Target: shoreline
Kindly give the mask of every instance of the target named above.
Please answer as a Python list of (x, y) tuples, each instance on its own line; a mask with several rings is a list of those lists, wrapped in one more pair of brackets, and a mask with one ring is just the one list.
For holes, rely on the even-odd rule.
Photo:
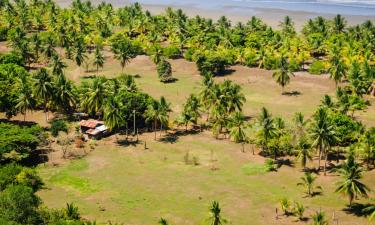
[[(252, 16), (256, 16), (263, 20), (268, 25), (276, 29), (281, 20), (287, 15), (291, 17), (295, 24), (296, 31), (300, 31), (308, 19), (317, 17), (318, 16), (322, 16), (329, 19), (333, 18), (337, 14), (321, 13), (316, 13), (298, 10), (290, 10), (252, 6), (239, 7), (234, 5), (228, 5), (217, 7), (198, 7), (195, 3), (178, 4), (180, 3), (166, 4), (162, 3), (158, 4), (140, 3), (144, 10), (148, 10), (153, 14), (159, 14), (164, 12), (167, 7), (170, 7), (174, 9), (182, 9), (187, 16), (194, 17), (197, 15), (215, 20), (217, 20), (222, 16), (226, 16), (232, 23), (234, 25), (239, 22), (247, 22)], [(375, 16), (355, 15), (348, 15), (342, 14), (348, 22), (348, 25), (353, 25), (360, 24), (367, 20), (375, 21)], [(116, 8), (132, 4), (137, 1), (127, 0), (123, 1), (119, 0), (111, 0), (105, 2), (111, 3)], [(56, 3), (63, 7), (69, 6), (71, 2), (70, 0), (57, 0)], [(103, 1), (100, 0), (93, 0), (92, 3), (96, 5)]]

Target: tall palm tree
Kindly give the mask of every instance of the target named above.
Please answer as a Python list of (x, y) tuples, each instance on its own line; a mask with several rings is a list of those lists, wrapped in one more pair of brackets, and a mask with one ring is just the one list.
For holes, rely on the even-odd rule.
[(117, 129), (124, 125), (124, 116), (121, 109), (122, 107), (120, 101), (117, 100), (114, 96), (110, 96), (107, 101), (104, 108), (104, 120), (106, 125), (109, 129), (111, 131), (115, 129)]
[(334, 32), (339, 33), (343, 33), (347, 23), (344, 17), (343, 17), (339, 14), (338, 14), (334, 17), (333, 22), (333, 28)]
[(160, 109), (159, 117), (160, 127), (161, 132), (163, 129), (163, 125), (167, 126), (168, 124), (169, 117), (169, 113), (172, 111), (170, 107), (171, 104), (167, 102), (167, 101), (163, 95), (160, 99), (159, 103)]
[(209, 224), (212, 225), (221, 225), (227, 222), (226, 221), (226, 220), (222, 218), (221, 213), (221, 209), (218, 201), (213, 201), (210, 207), (210, 213), (211, 215), (209, 219)]
[(369, 189), (366, 185), (361, 182), (360, 180), (362, 177), (362, 173), (363, 171), (359, 164), (355, 162), (354, 156), (354, 152), (351, 150), (348, 157), (346, 161), (337, 171), (341, 176), (342, 180), (337, 183), (337, 185), (336, 192), (341, 193), (349, 197), (349, 208), (350, 206), (351, 208), (353, 200), (358, 196), (368, 197), (367, 193)]
[(103, 77), (96, 77), (92, 82), (87, 85), (82, 89), (84, 90), (82, 94), (81, 95), (81, 105), (84, 110), (91, 115), (102, 114), (103, 110), (104, 102), (105, 98), (108, 94), (108, 86), (107, 79)]
[(123, 73), (124, 68), (127, 63), (129, 63), (132, 58), (136, 57), (136, 52), (133, 47), (129, 40), (122, 40), (112, 44), (112, 48), (111, 49), (115, 56), (115, 59), (119, 60), (121, 65), (122, 71)]
[(317, 177), (312, 175), (310, 172), (305, 172), (303, 177), (299, 178), (301, 179), (301, 182), (297, 183), (298, 186), (304, 186), (306, 188), (306, 192), (311, 198), (314, 194), (314, 190), (315, 188), (320, 189), (322, 188), (319, 186), (314, 186), (315, 180), (316, 182)]
[(338, 83), (342, 81), (343, 78), (345, 78), (347, 69), (344, 62), (341, 59), (340, 53), (337, 47), (335, 46), (334, 46), (332, 51), (332, 55), (333, 55), (330, 61), (331, 67), (330, 65), (329, 71), (331, 79), (332, 79), (335, 81), (336, 87)]
[(286, 57), (285, 56), (281, 56), (281, 57), (279, 60), (279, 66), (278, 64), (279, 69), (273, 73), (273, 77), (276, 81), (282, 88), (282, 92), (284, 93), (284, 88), (290, 81), (290, 75), (295, 75), (290, 71), (288, 62)]
[(64, 74), (63, 70), (68, 66), (62, 61), (62, 60), (58, 54), (57, 53), (52, 56), (52, 74), (57, 75), (55, 76), (60, 76)]
[(27, 77), (21, 77), (19, 82), (20, 86), (20, 95), (18, 96), (16, 108), (18, 110), (24, 115), (24, 122), (26, 119), (26, 114), (27, 110), (31, 109), (35, 106), (35, 102), (30, 85), (29, 80)]
[(244, 142), (246, 141), (247, 137), (247, 136), (244, 130), (246, 125), (246, 123), (245, 125), (246, 120), (245, 116), (240, 112), (235, 112), (230, 118), (230, 123), (229, 121), (230, 127), (230, 132), (229, 134), (232, 139), (237, 143), (241, 143), (242, 145), (242, 152), (244, 152)]
[(301, 137), (298, 142), (297, 149), (297, 155), (296, 160), (298, 160), (301, 162), (301, 166), (302, 166), (305, 171), (306, 169), (306, 167), (307, 161), (311, 161), (312, 160), (311, 151), (311, 145), (306, 137)]
[(45, 68), (40, 68), (42, 69), (38, 70), (34, 77), (34, 81), (33, 88), (35, 97), (43, 101), (45, 114), (46, 114), (46, 121), (50, 120), (49, 119), (48, 114), (49, 108), (48, 110), (49, 101), (51, 100), (51, 96), (53, 96), (54, 91), (52, 83), (52, 79), (48, 72)]
[(274, 125), (274, 121), (271, 115), (266, 108), (263, 107), (261, 110), (261, 113), (258, 120), (259, 130), (257, 134), (258, 138), (259, 137), (261, 145), (262, 145), (262, 149), (265, 150), (267, 149), (267, 144), (270, 139), (275, 136), (276, 132), (276, 129)]
[(319, 157), (318, 170), (320, 170), (320, 162), (322, 154), (326, 155), (325, 156), (324, 173), (325, 176), (326, 174), (326, 164), (328, 152), (328, 149), (330, 149), (332, 145), (337, 139), (337, 138), (334, 125), (329, 117), (327, 109), (325, 108), (320, 107), (317, 111), (313, 117), (313, 120), (312, 125), (310, 129), (310, 133), (312, 140), (313, 138), (313, 143), (312, 145), (318, 149)]
[(78, 67), (82, 67), (81, 66), (87, 58), (87, 55), (85, 54), (86, 50), (83, 43), (82, 42), (84, 41), (77, 41), (77, 43), (75, 49), (75, 58), (74, 58), (76, 63)]
[(105, 60), (105, 59), (101, 51), (100, 46), (96, 46), (94, 57), (93, 65), (96, 67), (97, 76), (98, 75), (99, 67), (102, 68), (103, 68)]
[(154, 134), (154, 140), (156, 140), (156, 132), (158, 120), (160, 117), (160, 104), (158, 101), (154, 101), (149, 105), (148, 105), (147, 109), (145, 112), (146, 121), (148, 122), (152, 122), (153, 126)]
[(73, 83), (69, 80), (62, 74), (57, 77), (53, 83), (54, 89), (55, 90), (54, 97), (54, 104), (60, 109), (65, 112), (71, 112), (74, 107), (75, 107), (76, 103), (76, 96), (74, 92), (74, 87)]

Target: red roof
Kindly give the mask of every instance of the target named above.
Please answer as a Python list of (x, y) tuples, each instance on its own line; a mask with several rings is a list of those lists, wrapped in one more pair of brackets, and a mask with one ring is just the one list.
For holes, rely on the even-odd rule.
[(83, 120), (80, 122), (80, 126), (83, 127), (94, 128), (98, 126), (98, 125), (102, 125), (103, 123), (102, 121), (92, 120)]

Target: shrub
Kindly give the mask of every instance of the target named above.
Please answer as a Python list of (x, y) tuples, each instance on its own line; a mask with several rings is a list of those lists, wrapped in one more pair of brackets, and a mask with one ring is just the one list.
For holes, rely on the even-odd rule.
[(7, 37), (8, 29), (5, 27), (0, 27), (0, 41), (6, 41)]
[(181, 56), (181, 52), (179, 48), (177, 46), (173, 45), (170, 45), (164, 48), (163, 49), (163, 55), (168, 58), (170, 59), (174, 59), (179, 57)]
[(289, 70), (293, 72), (296, 72), (301, 70), (301, 66), (297, 61), (296, 59), (292, 58), (291, 60), (290, 58), (289, 65)]
[(196, 63), (199, 71), (200, 71), (201, 75), (208, 73), (213, 73), (211, 74), (217, 75), (224, 72), (225, 70), (231, 63), (228, 59), (222, 56), (218, 55), (210, 55), (206, 56), (198, 56)]
[(15, 64), (19, 66), (24, 66), (25, 63), (22, 57), (17, 54), (13, 53), (6, 53), (8, 54), (0, 55), (0, 64)]
[(57, 137), (60, 131), (67, 133), (68, 133), (68, 127), (65, 121), (63, 120), (55, 120), (51, 123), (51, 127), (50, 129), (52, 136)]
[(37, 174), (37, 173), (34, 169), (20, 166), (20, 165), (13, 163), (9, 163), (11, 164), (7, 164), (0, 168), (0, 192), (5, 189), (10, 185), (15, 184), (20, 184), (25, 186), (30, 187), (35, 191), (39, 189), (43, 184), (41, 179)]
[(171, 65), (167, 60), (163, 59), (158, 63), (157, 68), (157, 70), (160, 81), (164, 83), (171, 82), (175, 81), (175, 80), (172, 76), (172, 69)]
[(184, 54), (184, 58), (188, 61), (192, 62), (193, 60), (194, 53), (195, 53), (194, 49), (190, 48), (186, 50)]
[(310, 65), (309, 70), (308, 68), (309, 73), (319, 75), (327, 72), (326, 64), (322, 61), (316, 60)]
[(266, 172), (278, 171), (277, 170), (277, 166), (274, 161), (275, 160), (270, 159), (266, 159), (265, 164), (265, 168)]
[(34, 193), (32, 188), (21, 185), (11, 185), (6, 188), (0, 195), (0, 218), (10, 221), (16, 222), (22, 224), (38, 224), (39, 217), (37, 209), (41, 201)]

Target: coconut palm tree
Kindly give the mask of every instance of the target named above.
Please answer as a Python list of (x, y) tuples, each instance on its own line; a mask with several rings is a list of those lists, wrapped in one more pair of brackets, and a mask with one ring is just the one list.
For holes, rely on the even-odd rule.
[(119, 128), (123, 126), (125, 121), (124, 116), (122, 112), (122, 107), (120, 101), (119, 101), (113, 96), (109, 96), (104, 107), (104, 120), (106, 125), (109, 129), (111, 131)]
[(297, 183), (298, 186), (302, 186), (306, 188), (306, 193), (309, 195), (307, 196), (313, 197), (314, 193), (314, 189), (323, 189), (319, 186), (314, 186), (315, 180), (316, 182), (317, 177), (313, 176), (311, 172), (305, 172), (303, 177), (299, 178), (301, 179), (301, 182)]
[(105, 98), (108, 94), (108, 86), (107, 79), (103, 77), (95, 77), (89, 84), (85, 84), (83, 88), (83, 92), (81, 94), (81, 106), (85, 111), (91, 115), (102, 114)]
[(306, 168), (307, 161), (311, 161), (312, 160), (311, 151), (311, 145), (306, 137), (301, 137), (298, 142), (297, 149), (297, 155), (296, 160), (300, 161), (304, 171)]
[(74, 92), (74, 87), (73, 83), (62, 74), (57, 77), (53, 83), (54, 91), (55, 89), (54, 98), (54, 103), (57, 107), (65, 112), (71, 112), (74, 107), (75, 107), (76, 103), (76, 96)]
[(172, 111), (170, 107), (171, 104), (167, 102), (167, 101), (163, 95), (160, 99), (159, 103), (160, 109), (159, 117), (160, 127), (161, 132), (163, 129), (163, 125), (167, 126), (168, 124), (169, 117), (169, 113)]
[(49, 119), (48, 114), (49, 109), (48, 108), (49, 102), (54, 93), (54, 89), (52, 83), (52, 79), (48, 72), (45, 68), (40, 68), (42, 69), (38, 70), (34, 77), (33, 89), (35, 97), (42, 101), (43, 101), (45, 114), (46, 114), (46, 121), (50, 120)]
[(227, 222), (226, 221), (226, 220), (222, 218), (221, 213), (221, 209), (218, 201), (213, 201), (210, 207), (210, 212), (211, 216), (209, 218), (209, 224), (212, 225), (221, 225)]
[(161, 217), (158, 223), (158, 225), (169, 225), (168, 221), (166, 219), (162, 218)]
[(345, 27), (347, 23), (344, 17), (343, 17), (339, 14), (338, 14), (334, 17), (333, 22), (333, 30), (334, 32), (339, 34), (344, 32)]
[(84, 41), (78, 41), (76, 42), (75, 51), (75, 57), (74, 59), (78, 67), (82, 67), (81, 66), (87, 58), (87, 55), (85, 54), (86, 50), (83, 43), (82, 42)]
[(16, 109), (20, 111), (24, 116), (24, 122), (26, 119), (26, 114), (27, 110), (32, 109), (35, 105), (35, 101), (33, 96), (31, 87), (28, 77), (21, 77), (19, 82), (20, 88), (19, 86), (20, 91), (20, 95), (18, 97), (16, 103), (17, 101)]
[(58, 76), (60, 76), (64, 74), (63, 70), (68, 66), (62, 61), (62, 60), (58, 54), (57, 53), (52, 56), (52, 74)]
[(146, 121), (148, 122), (152, 122), (153, 126), (154, 134), (154, 140), (156, 140), (156, 132), (158, 120), (159, 120), (161, 111), (160, 110), (160, 104), (158, 101), (154, 101), (149, 105), (148, 105), (147, 109), (145, 112)]
[(242, 152), (244, 152), (244, 144), (247, 138), (247, 136), (244, 130), (246, 126), (245, 121), (246, 123), (246, 119), (244, 115), (240, 112), (236, 112), (230, 117), (229, 122), (230, 132), (229, 134), (232, 139), (237, 143), (241, 143), (242, 145)]
[(97, 75), (98, 75), (99, 67), (102, 68), (103, 68), (105, 60), (105, 59), (101, 51), (101, 50), (100, 46), (96, 46), (95, 51), (93, 64), (96, 68)]
[(125, 40), (118, 41), (113, 43), (111, 49), (115, 56), (115, 59), (119, 60), (121, 65), (122, 71), (123, 72), (125, 65), (130, 62), (131, 59), (136, 57), (136, 52), (129, 40), (123, 39)]
[(294, 75), (293, 76), (295, 75), (290, 71), (288, 62), (286, 57), (285, 56), (281, 56), (281, 57), (279, 60), (278, 70), (274, 72), (272, 76), (276, 81), (282, 88), (282, 93), (284, 93), (284, 88), (290, 81), (290, 75)]
[(331, 67), (330, 65), (329, 71), (331, 79), (332, 79), (335, 81), (336, 87), (338, 83), (342, 81), (342, 79), (346, 77), (346, 71), (347, 69), (344, 62), (341, 59), (340, 53), (337, 47), (335, 46), (334, 46), (332, 51), (332, 55), (333, 55), (330, 61)]
[(367, 197), (367, 192), (370, 191), (368, 187), (359, 180), (362, 178), (362, 173), (363, 171), (359, 164), (355, 162), (354, 155), (354, 151), (350, 150), (348, 157), (346, 161), (337, 171), (340, 175), (342, 180), (337, 183), (336, 193), (341, 193), (349, 197), (349, 207), (351, 207), (354, 199), (358, 196)]
[(327, 109), (325, 108), (320, 107), (317, 111), (313, 117), (313, 121), (311, 125), (310, 132), (311, 137), (313, 141), (313, 142), (312, 146), (316, 147), (318, 150), (319, 155), (318, 168), (318, 172), (320, 169), (320, 162), (322, 154), (326, 155), (325, 156), (324, 173), (325, 176), (326, 174), (326, 164), (328, 152), (328, 149), (330, 149), (332, 145), (337, 139), (334, 125), (329, 117)]
[(259, 117), (258, 122), (259, 130), (257, 134), (258, 138), (263, 150), (266, 150), (267, 148), (267, 144), (270, 139), (276, 135), (276, 129), (274, 125), (274, 121), (271, 115), (266, 108), (263, 107), (261, 110), (261, 113)]

